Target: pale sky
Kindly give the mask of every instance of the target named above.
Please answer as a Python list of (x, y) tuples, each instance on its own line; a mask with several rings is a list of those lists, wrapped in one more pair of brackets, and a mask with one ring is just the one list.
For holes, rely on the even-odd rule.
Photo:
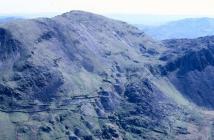
[(73, 10), (81, 10), (104, 14), (147, 14), (180, 15), (214, 15), (214, 0), (0, 0), (0, 14), (25, 14), (30, 13), (34, 14), (39, 13), (60, 13)]
[(29, 16), (33, 17), (38, 16), (51, 16), (59, 14), (73, 10), (82, 10), (104, 15), (135, 15), (162, 15), (185, 16), (214, 17), (214, 0), (0, 0), (0, 16), (8, 15), (13, 16)]

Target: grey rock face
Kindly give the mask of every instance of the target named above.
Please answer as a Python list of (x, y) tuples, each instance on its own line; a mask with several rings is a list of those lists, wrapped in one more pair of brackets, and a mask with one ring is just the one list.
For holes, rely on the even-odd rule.
[[(61, 139), (65, 140), (70, 139), (83, 139), (87, 140), (96, 139), (152, 139), (156, 140), (177, 139), (205, 139), (212, 138), (213, 127), (212, 126), (212, 114), (207, 115), (201, 110), (193, 104), (202, 105), (206, 107), (212, 107), (212, 103), (206, 102), (212, 100), (212, 98), (193, 97), (194, 90), (182, 88), (186, 81), (194, 82), (198, 87), (198, 83), (190, 79), (192, 71), (197, 70), (204, 79), (209, 80), (205, 73), (212, 72), (212, 68), (206, 69), (213, 64), (209, 61), (213, 56), (211, 47), (205, 42), (203, 46), (196, 49), (181, 46), (173, 45), (173, 40), (163, 43), (154, 41), (136, 28), (123, 22), (113, 20), (94, 14), (78, 11), (73, 11), (50, 19), (45, 19), (21, 20), (0, 25), (0, 120), (0, 139), (8, 140), (19, 139), (27, 140), (30, 139)], [(185, 81), (180, 80), (175, 73), (178, 69), (180, 75), (190, 74)], [(205, 90), (211, 90), (213, 82), (205, 82), (210, 86)], [(203, 95), (213, 94), (200, 91)], [(191, 103), (188, 102), (189, 97), (193, 99)], [(203, 62), (203, 65), (198, 65), (198, 62)], [(197, 62), (192, 63), (193, 60)], [(186, 62), (189, 64), (182, 64)], [(201, 84), (205, 88), (205, 85)]]
[(214, 53), (214, 49), (213, 36), (209, 36), (211, 37), (196, 38), (198, 39), (190, 40), (186, 39), (178, 40), (166, 40), (164, 43), (170, 48), (179, 48), (181, 49), (177, 49), (176, 56), (171, 60), (164, 66), (163, 75), (165, 71), (165, 73), (171, 80), (174, 84), (181, 92), (185, 96), (190, 100), (197, 104), (197, 105), (206, 107), (211, 108), (213, 108), (213, 96), (214, 92), (213, 87), (214, 87), (212, 78), (213, 78)]

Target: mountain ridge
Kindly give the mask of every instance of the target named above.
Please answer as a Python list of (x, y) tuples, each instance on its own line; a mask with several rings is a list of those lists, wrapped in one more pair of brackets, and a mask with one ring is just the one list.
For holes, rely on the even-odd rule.
[(190, 38), (188, 39), (212, 35), (214, 35), (213, 29), (214, 23), (214, 19), (212, 18), (188, 18), (183, 20), (173, 21), (159, 26), (149, 27), (144, 27), (136, 26), (143, 30), (149, 35), (156, 39), (160, 40), (169, 39)]

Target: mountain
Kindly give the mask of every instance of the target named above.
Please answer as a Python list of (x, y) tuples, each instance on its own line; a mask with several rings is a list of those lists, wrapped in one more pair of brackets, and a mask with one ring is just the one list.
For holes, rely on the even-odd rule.
[(210, 79), (214, 78), (214, 68), (213, 70), (214, 62), (214, 36), (208, 36), (206, 37), (202, 37), (195, 39), (188, 39), (166, 40), (164, 42), (165, 46), (173, 50), (172, 52), (167, 52), (167, 54), (162, 56), (162, 60), (168, 61), (166, 67), (165, 65), (164, 73), (168, 73), (169, 78), (176, 87), (190, 100), (200, 106), (203, 106), (207, 108), (214, 108), (213, 99), (214, 101), (213, 94), (214, 82)]
[(9, 22), (15, 20), (21, 19), (22, 18), (14, 17), (0, 17), (0, 24), (3, 23)]
[(213, 86), (213, 45), (214, 37), (206, 37), (193, 40), (168, 40), (161, 42), (155, 41), (135, 27), (123, 22), (114, 20), (98, 15), (81, 11), (73, 11), (51, 18), (44, 18), (14, 21), (0, 25), (0, 122), (0, 139), (5, 140), (19, 139), (23, 140), (36, 139), (46, 140), (50, 139), (75, 140), (81, 139), (85, 140), (102, 139), (122, 139), (169, 140), (173, 139), (180, 140), (186, 139), (191, 140), (199, 139), (206, 140), (214, 138), (213, 119), (213, 111), (214, 106), (212, 102)]
[(191, 19), (186, 19), (170, 22), (166, 24), (158, 26), (154, 26), (152, 27), (140, 25), (135, 25), (144, 31), (149, 35), (154, 38), (159, 40), (170, 39), (188, 38), (191, 39), (204, 36), (213, 35), (214, 35), (214, 19), (210, 18), (189, 18)]

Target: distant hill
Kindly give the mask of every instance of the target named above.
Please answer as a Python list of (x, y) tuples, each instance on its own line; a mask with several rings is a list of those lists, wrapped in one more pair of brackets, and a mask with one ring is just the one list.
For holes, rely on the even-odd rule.
[(15, 20), (19, 19), (21, 18), (15, 17), (0, 17), (0, 23), (5, 23)]
[(149, 26), (151, 27), (140, 25), (136, 25), (136, 26), (144, 31), (149, 35), (156, 39), (162, 40), (166, 39), (181, 38), (194, 38), (211, 35), (214, 35), (214, 19), (210, 18), (189, 18), (187, 19), (186, 19), (170, 22), (166, 24), (159, 26), (153, 26), (155, 27)]

